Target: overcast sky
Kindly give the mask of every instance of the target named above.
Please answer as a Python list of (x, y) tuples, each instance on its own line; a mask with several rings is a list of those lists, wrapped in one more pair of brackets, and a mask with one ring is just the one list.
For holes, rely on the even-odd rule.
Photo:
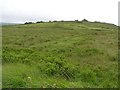
[(2, 17), (0, 15), (0, 19), (2, 18), (2, 22), (19, 22), (36, 21), (34, 22), (39, 21), (44, 20), (42, 21), (57, 20), (77, 20), (75, 19), (81, 20), (85, 18), (86, 19), (90, 21), (99, 21), (104, 22), (113, 23), (117, 25), (118, 23), (118, 1), (120, 0), (0, 0), (0, 14), (2, 14)]

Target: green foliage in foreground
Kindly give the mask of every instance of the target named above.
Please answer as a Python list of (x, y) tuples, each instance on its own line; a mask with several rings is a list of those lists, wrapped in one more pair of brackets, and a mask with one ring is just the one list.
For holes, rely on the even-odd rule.
[(3, 26), (3, 56), (2, 54), (3, 60), (3, 88), (9, 88), (7, 87), (16, 88), (30, 87), (39, 88), (91, 88), (98, 88), (103, 87), (108, 88), (117, 87), (118, 73), (118, 53), (117, 44), (118, 36), (117, 26), (110, 24), (101, 23), (95, 22), (51, 22), (47, 23), (27, 24), (23, 25)]

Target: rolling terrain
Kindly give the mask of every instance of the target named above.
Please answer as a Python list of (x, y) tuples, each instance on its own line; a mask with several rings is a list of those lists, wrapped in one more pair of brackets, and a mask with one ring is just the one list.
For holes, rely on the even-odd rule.
[(2, 41), (3, 45), (2, 46), (2, 58), (3, 80), (2, 85), (3, 83), (3, 88), (26, 88), (30, 87), (35, 88), (113, 88), (117, 88), (118, 82), (118, 27), (112, 24), (102, 23), (98, 22), (76, 21), (61, 21), (57, 22), (47, 22), (30, 24), (16, 25), (9, 26), (9, 25), (2, 27), (2, 37), (3, 35)]

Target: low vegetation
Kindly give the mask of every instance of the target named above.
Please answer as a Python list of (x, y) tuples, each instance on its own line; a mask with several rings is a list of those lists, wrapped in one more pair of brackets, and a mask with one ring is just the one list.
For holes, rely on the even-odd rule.
[(3, 67), (3, 88), (26, 88), (30, 87), (35, 88), (116, 88), (118, 84), (118, 31), (117, 26), (111, 24), (96, 22), (89, 22), (86, 20), (81, 21), (75, 20), (77, 21), (65, 21), (43, 22), (45, 23), (39, 22), (32, 24), (33, 23), (28, 23), (20, 25), (7, 26), (3, 26), (3, 52), (2, 56), (3, 60), (2, 59)]

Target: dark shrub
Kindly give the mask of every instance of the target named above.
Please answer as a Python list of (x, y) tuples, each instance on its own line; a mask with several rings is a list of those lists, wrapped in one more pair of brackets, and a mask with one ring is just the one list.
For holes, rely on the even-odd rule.
[(75, 20), (75, 22), (80, 22), (77, 20)]
[(80, 22), (90, 22), (88, 20), (84, 19)]
[(32, 22), (25, 22), (25, 24), (32, 24)]
[(38, 21), (35, 23), (43, 23), (43, 21)]

